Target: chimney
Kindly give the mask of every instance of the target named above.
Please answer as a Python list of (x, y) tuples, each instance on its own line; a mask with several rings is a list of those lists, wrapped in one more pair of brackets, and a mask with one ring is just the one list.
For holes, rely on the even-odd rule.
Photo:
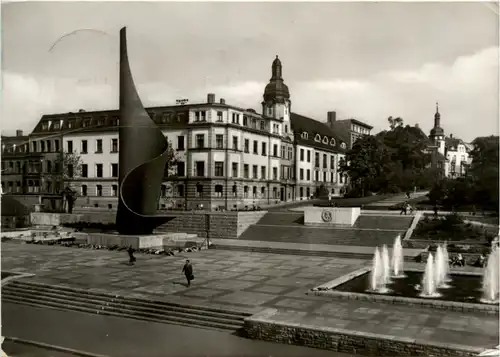
[(19, 137), (23, 136), (23, 130), (16, 130), (16, 136)]
[(329, 126), (332, 126), (333, 124), (336, 120), (336, 112), (334, 111), (330, 111), (328, 112), (327, 113), (327, 122)]
[(211, 93), (210, 92), (207, 96), (207, 103), (210, 104), (214, 104), (215, 102), (215, 94)]
[(450, 133), (450, 138), (453, 138), (453, 134)]
[(220, 99), (220, 104), (226, 104), (225, 101), (225, 99), (223, 98)]
[(415, 126), (415, 128), (420, 128), (418, 123), (416, 123)]

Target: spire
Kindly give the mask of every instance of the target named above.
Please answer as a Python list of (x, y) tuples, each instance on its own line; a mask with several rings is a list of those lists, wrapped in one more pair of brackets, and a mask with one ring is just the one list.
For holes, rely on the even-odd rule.
[(272, 64), (272, 76), (271, 80), (277, 80), (282, 79), (282, 66), (281, 62), (278, 57), (278, 55), (276, 55), (276, 57)]
[(439, 128), (440, 126), (440, 120), (439, 105), (437, 101), (436, 103), (436, 112), (434, 118), (434, 126), (435, 128)]
[(284, 101), (290, 99), (290, 95), (288, 87), (285, 84), (282, 77), (282, 64), (277, 54), (276, 57), (272, 63), (272, 77), (269, 82), (266, 86), (264, 92), (264, 102), (284, 103)]

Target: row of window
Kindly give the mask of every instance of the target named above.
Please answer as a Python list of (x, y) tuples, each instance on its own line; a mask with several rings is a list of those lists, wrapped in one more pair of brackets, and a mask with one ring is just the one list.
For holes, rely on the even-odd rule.
[[(331, 183), (337, 182), (336, 181), (336, 175), (334, 172), (330, 172), (328, 177), (327, 172), (322, 172), (322, 182), (327, 182), (328, 178)], [(306, 180), (310, 182), (311, 176), (311, 170), (307, 168), (306, 173)], [(299, 171), (299, 178), (300, 180), (304, 180), (304, 169), (301, 168)], [(315, 180), (317, 183), (320, 179), (320, 173), (319, 171), (315, 171)], [(340, 174), (339, 179), (339, 183), (344, 183), (344, 180), (347, 180), (347, 178)]]
[[(100, 178), (104, 177), (103, 176), (103, 164), (98, 163), (100, 164), (95, 164), (95, 177)], [(85, 178), (89, 177), (88, 176), (88, 164), (82, 164), (80, 168), (81, 171), (79, 176)], [(116, 163), (112, 163), (111, 166), (111, 177), (118, 177), (118, 164)], [(74, 169), (72, 165), (68, 165), (67, 170), (67, 175), (70, 177), (74, 177), (75, 173), (74, 174)]]
[[(301, 162), (307, 161), (309, 164), (311, 161), (311, 150), (306, 150), (301, 148), (300, 151), (299, 158)], [(314, 167), (316, 168), (320, 168), (321, 164), (320, 159), (320, 153), (316, 152), (315, 155)], [(323, 154), (322, 157), (322, 165), (323, 169), (327, 169), (328, 167), (328, 158), (327, 154)], [(334, 155), (330, 155), (330, 169), (335, 169), (335, 157)], [(305, 155), (307, 152), (307, 160), (305, 160)]]
[[(249, 117), (243, 115), (242, 125), (254, 129), (258, 129), (264, 131), (268, 130), (266, 121), (260, 119)], [(206, 122), (206, 111), (195, 111), (194, 114), (194, 122)], [(240, 119), (242, 115), (238, 113), (231, 113), (231, 123), (234, 124), (240, 125)], [(223, 122), (223, 112), (219, 111), (217, 114), (217, 118), (216, 122)], [(273, 124), (272, 133), (279, 134), (279, 124)], [(286, 133), (289, 126), (285, 125), (285, 131)]]
[[(95, 153), (103, 153), (103, 140), (101, 139), (96, 139), (95, 142)], [(118, 151), (118, 139), (114, 137), (111, 141), (110, 149), (110, 153), (117, 153)], [(88, 153), (88, 140), (84, 139), (86, 140), (81, 140), (80, 151), (81, 154), (85, 154)], [(74, 150), (73, 141), (68, 139), (67, 144), (67, 152), (73, 152)]]
[[(329, 138), (326, 136), (325, 135), (322, 139), (321, 136), (318, 132), (315, 136), (314, 141), (320, 143), (322, 143), (326, 145), (330, 144), (332, 146), (336, 146), (336, 142), (334, 138)], [(301, 137), (301, 138), (306, 140), (309, 138), (309, 134), (306, 132), (302, 132)], [(340, 147), (344, 149), (346, 148), (346, 144), (342, 142), (340, 145)]]

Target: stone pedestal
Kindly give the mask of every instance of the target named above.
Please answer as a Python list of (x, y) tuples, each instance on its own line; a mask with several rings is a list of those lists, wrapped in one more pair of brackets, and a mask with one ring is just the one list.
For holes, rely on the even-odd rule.
[(101, 233), (97, 232), (85, 233), (79, 232), (72, 235), (79, 240), (84, 240), (88, 244), (109, 247), (113, 246), (124, 247), (132, 246), (133, 249), (162, 248), (184, 248), (187, 246), (192, 247), (203, 243), (204, 239), (200, 238), (193, 234), (179, 233), (162, 233), (147, 235), (123, 235), (116, 233)]
[(352, 227), (359, 216), (361, 211), (360, 207), (348, 207), (344, 208), (328, 207), (306, 207), (304, 210), (304, 224), (307, 226), (316, 226), (339, 227)]

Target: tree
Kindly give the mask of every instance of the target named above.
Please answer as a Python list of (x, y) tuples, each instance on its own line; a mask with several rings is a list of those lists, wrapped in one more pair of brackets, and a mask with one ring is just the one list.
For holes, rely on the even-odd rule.
[(63, 201), (63, 208), (67, 203), (68, 213), (72, 212), (73, 205), (79, 194), (71, 188), (69, 183), (73, 180), (75, 176), (81, 176), (81, 171), (82, 161), (80, 156), (75, 153), (63, 152), (65, 153), (59, 153), (55, 161), (53, 170), (46, 175), (45, 178), (54, 185), (54, 190), (56, 194), (60, 195)]
[(340, 164), (340, 172), (349, 174), (352, 189), (361, 191), (361, 195), (367, 194), (367, 190), (374, 191), (378, 191), (381, 185), (380, 178), (383, 178), (389, 163), (389, 156), (384, 144), (380, 140), (373, 136), (364, 136), (356, 141), (352, 149), (347, 152), (345, 159)]
[(391, 115), (388, 119), (389, 125), (391, 130), (393, 130), (398, 127), (401, 127), (403, 124), (403, 119), (399, 117), (393, 118)]
[(173, 148), (170, 141), (168, 141), (168, 146), (166, 154), (167, 159), (164, 172), (163, 183), (164, 189), (161, 195), (165, 204), (171, 206), (175, 205), (174, 194), (174, 183), (178, 178), (178, 172), (177, 168), (178, 158), (176, 152)]
[(472, 162), (468, 171), (468, 177), (472, 180), (475, 191), (475, 196), (474, 201), (481, 204), (485, 207), (498, 211), (499, 199), (499, 136), (489, 136), (487, 137), (477, 137), (472, 143), (474, 148), (471, 152)]
[(351, 181), (351, 190), (357, 191), (357, 195), (364, 195), (370, 191), (374, 192), (393, 193), (412, 190), (414, 187), (429, 188), (435, 183), (438, 173), (436, 169), (431, 168), (431, 153), (427, 151), (430, 141), (420, 128), (407, 125), (403, 127), (403, 118), (398, 118), (389, 117), (389, 122), (392, 130), (381, 132), (374, 136), (366, 136), (356, 141), (353, 147), (346, 155), (346, 163), (340, 165), (341, 171), (349, 174)]

